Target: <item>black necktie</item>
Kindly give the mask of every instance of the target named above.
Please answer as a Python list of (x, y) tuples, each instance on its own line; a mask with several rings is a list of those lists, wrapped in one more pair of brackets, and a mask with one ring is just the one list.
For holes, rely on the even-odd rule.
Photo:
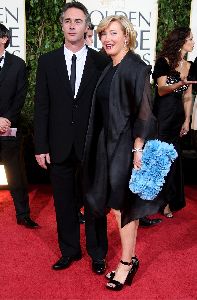
[(70, 78), (71, 88), (73, 93), (73, 97), (75, 94), (75, 89), (76, 73), (76, 58), (77, 58), (75, 54), (74, 53), (72, 57), (71, 72)]
[[(3, 55), (0, 59), (0, 64), (1, 62), (4, 58), (4, 57)], [(2, 67), (0, 65), (0, 71)]]

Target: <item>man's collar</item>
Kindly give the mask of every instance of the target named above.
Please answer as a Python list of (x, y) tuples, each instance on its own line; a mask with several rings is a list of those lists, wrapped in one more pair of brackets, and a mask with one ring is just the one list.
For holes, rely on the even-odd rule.
[(5, 57), (6, 50), (4, 50), (5, 51), (1, 54), (3, 55), (0, 55), (0, 59), (2, 57), (6, 58)]
[(74, 54), (76, 55), (77, 59), (78, 60), (82, 59), (81, 58), (84, 54), (85, 53), (87, 52), (87, 48), (85, 44), (84, 45), (79, 51), (78, 51), (74, 53), (73, 53), (73, 52), (64, 46), (64, 54), (67, 58), (71, 60), (71, 59), (73, 55)]

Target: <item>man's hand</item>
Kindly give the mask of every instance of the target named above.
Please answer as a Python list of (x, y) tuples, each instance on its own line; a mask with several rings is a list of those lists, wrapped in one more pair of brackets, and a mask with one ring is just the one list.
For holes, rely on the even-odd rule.
[(45, 153), (47, 154), (41, 154), (35, 155), (36, 160), (40, 167), (45, 168), (43, 169), (47, 169), (47, 164), (50, 164), (50, 157), (49, 153)]
[(0, 133), (4, 133), (10, 128), (11, 124), (11, 123), (7, 118), (1, 117), (0, 118)]

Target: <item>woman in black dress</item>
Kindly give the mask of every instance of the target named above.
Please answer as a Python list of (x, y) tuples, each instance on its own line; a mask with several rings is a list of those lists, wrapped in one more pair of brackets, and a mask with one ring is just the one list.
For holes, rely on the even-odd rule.
[(183, 179), (181, 164), (180, 143), (180, 138), (188, 133), (189, 127), (192, 103), (192, 85), (193, 81), (189, 81), (189, 76), (191, 63), (185, 60), (185, 55), (193, 49), (194, 45), (193, 37), (190, 28), (186, 27), (181, 27), (172, 31), (164, 42), (163, 48), (160, 53), (156, 61), (153, 76), (156, 86), (156, 94), (154, 108), (154, 112), (158, 122), (158, 138), (163, 141), (174, 144), (179, 156), (172, 165), (162, 192), (161, 196), (167, 205), (163, 209), (163, 214), (169, 218), (173, 217), (172, 211), (178, 210), (184, 207), (185, 203)]
[(139, 218), (152, 214), (158, 211), (161, 203), (158, 201), (143, 201), (129, 190), (129, 183), (132, 167), (138, 169), (141, 165), (142, 148), (146, 139), (150, 137), (155, 124), (155, 119), (151, 110), (150, 67), (145, 64), (138, 55), (132, 51), (135, 47), (136, 35), (132, 25), (125, 16), (111, 16), (102, 20), (97, 29), (104, 50), (111, 57), (112, 61), (106, 68), (100, 78), (95, 91), (89, 125), (85, 149), (84, 162), (85, 171), (84, 183), (87, 193), (86, 199), (89, 206), (94, 212), (97, 217), (102, 216), (107, 212), (109, 208), (112, 208), (118, 224), (122, 248), (122, 254), (120, 262), (115, 270), (106, 275), (109, 280), (107, 288), (114, 290), (121, 290), (124, 284), (130, 284), (139, 265), (139, 261), (135, 255), (135, 248)]

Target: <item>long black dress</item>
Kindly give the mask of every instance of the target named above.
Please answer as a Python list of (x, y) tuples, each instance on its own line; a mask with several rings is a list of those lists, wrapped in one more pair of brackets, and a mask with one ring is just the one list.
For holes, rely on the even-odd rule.
[(156, 94), (154, 104), (154, 113), (158, 121), (158, 138), (163, 141), (173, 144), (178, 153), (178, 157), (172, 165), (167, 177), (161, 196), (165, 202), (169, 204), (171, 210), (174, 211), (178, 210), (184, 207), (185, 205), (184, 186), (182, 168), (181, 154), (180, 143), (180, 134), (181, 128), (185, 120), (185, 117), (183, 101), (183, 93), (187, 90), (188, 86), (186, 85), (170, 93), (163, 96), (158, 95), (157, 83), (157, 79), (162, 76), (167, 76), (167, 84), (172, 84), (180, 81), (180, 73), (177, 71), (171, 71), (170, 67), (165, 58), (161, 57), (156, 62), (153, 74), (153, 78), (155, 82), (156, 86)]
[(133, 142), (136, 137), (140, 137), (146, 140), (152, 136), (155, 119), (151, 110), (151, 105), (150, 80), (149, 81), (150, 68), (141, 60), (139, 56), (129, 51), (119, 65), (113, 68), (112, 63), (105, 69), (98, 82), (94, 97), (93, 102), (86, 142), (84, 158), (84, 186), (86, 190), (86, 200), (88, 204), (97, 216), (101, 216), (106, 212), (106, 208), (113, 208), (121, 211), (121, 222), (123, 226), (131, 221), (157, 212), (161, 206), (161, 200), (147, 201), (141, 200), (137, 195), (132, 193), (129, 189), (129, 181), (133, 163), (132, 150)]

